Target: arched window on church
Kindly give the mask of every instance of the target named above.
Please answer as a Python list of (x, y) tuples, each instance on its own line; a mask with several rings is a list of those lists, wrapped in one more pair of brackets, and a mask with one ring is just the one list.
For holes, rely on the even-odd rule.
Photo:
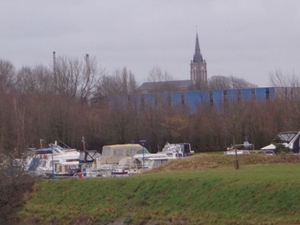
[(195, 69), (193, 70), (194, 76), (194, 80), (197, 80), (197, 70)]

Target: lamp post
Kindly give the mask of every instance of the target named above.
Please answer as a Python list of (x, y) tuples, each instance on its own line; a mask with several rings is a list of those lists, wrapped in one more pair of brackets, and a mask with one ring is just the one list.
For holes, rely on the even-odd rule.
[(51, 149), (52, 153), (52, 180), (54, 180), (54, 162), (53, 157), (54, 153), (53, 144), (50, 144)]
[(145, 154), (144, 146), (145, 142), (146, 144), (146, 140), (140, 140), (141, 145), (142, 143), (143, 149), (143, 171), (145, 168), (145, 164), (144, 157), (145, 159), (144, 152)]
[(235, 152), (235, 169), (239, 169), (239, 165), (237, 151), (235, 143), (235, 137), (233, 140), (233, 145)]

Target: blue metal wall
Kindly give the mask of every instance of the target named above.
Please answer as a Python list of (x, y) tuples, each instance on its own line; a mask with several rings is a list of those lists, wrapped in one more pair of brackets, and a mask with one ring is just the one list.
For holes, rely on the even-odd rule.
[(224, 101), (224, 94), (223, 90), (216, 90), (214, 91), (213, 92), (213, 105), (218, 108), (219, 108), (223, 105)]
[(241, 89), (241, 100), (251, 100), (252, 98), (252, 89)]
[(225, 101), (236, 101), (261, 100), (275, 100), (276, 88), (272, 87), (267, 88), (252, 88), (223, 90), (207, 91), (199, 91), (177, 92), (168, 93), (166, 92), (157, 94), (144, 94), (126, 95), (117, 97), (109, 98), (109, 103), (111, 107), (118, 105), (118, 107), (126, 107), (126, 105), (130, 104), (136, 108), (139, 112), (144, 106), (151, 107), (159, 107), (164, 105), (175, 106), (179, 106), (181, 105), (188, 106), (190, 113), (195, 113), (198, 106), (208, 103), (218, 108), (222, 107)]
[(152, 94), (144, 94), (143, 98), (144, 96), (144, 104), (150, 107), (154, 107), (155, 103), (155, 96)]
[(260, 100), (266, 99), (266, 88), (256, 88), (256, 99), (262, 99)]
[(172, 106), (182, 105), (182, 96), (184, 96), (183, 93), (179, 92), (172, 92), (171, 95), (172, 100), (171, 102)]
[(227, 90), (227, 97), (229, 101), (233, 101), (238, 100), (238, 90), (236, 89), (229, 89), (231, 90)]
[(197, 112), (196, 111), (198, 106), (205, 103), (209, 103), (210, 101), (210, 92), (208, 91), (191, 91), (183, 93), (186, 96), (184, 97), (185, 101), (185, 106), (186, 104), (189, 108), (191, 113)]

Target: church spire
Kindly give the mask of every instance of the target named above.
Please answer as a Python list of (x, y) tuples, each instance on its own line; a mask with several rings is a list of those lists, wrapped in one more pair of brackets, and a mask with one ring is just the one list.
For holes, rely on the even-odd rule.
[(196, 35), (196, 41), (195, 52), (193, 57), (193, 61), (194, 63), (199, 62), (203, 62), (203, 60), (200, 50), (199, 42), (198, 37), (198, 32)]
[(190, 64), (190, 76), (192, 83), (193, 86), (194, 84), (194, 88), (203, 89), (203, 88), (207, 88), (207, 69), (206, 62), (203, 58), (200, 51), (200, 47), (198, 37), (198, 32), (196, 32), (196, 39), (195, 52), (193, 56), (193, 59)]

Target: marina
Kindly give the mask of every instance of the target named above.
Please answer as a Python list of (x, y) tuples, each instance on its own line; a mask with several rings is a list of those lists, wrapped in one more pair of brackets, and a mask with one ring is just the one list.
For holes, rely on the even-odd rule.
[(183, 157), (191, 156), (194, 152), (192, 151), (189, 143), (177, 144), (171, 144), (167, 143), (161, 152), (155, 153), (150, 153), (143, 145), (137, 144), (125, 144), (109, 145), (103, 146), (101, 155), (97, 150), (86, 150), (83, 144), (83, 151), (68, 147), (61, 147), (55, 140), (54, 144), (50, 143), (48, 148), (34, 149), (29, 149), (20, 160), (24, 166), (24, 170), (33, 176), (37, 177), (57, 179), (66, 178), (92, 178), (126, 176), (142, 173), (143, 171), (155, 168), (171, 160), (174, 160)]

